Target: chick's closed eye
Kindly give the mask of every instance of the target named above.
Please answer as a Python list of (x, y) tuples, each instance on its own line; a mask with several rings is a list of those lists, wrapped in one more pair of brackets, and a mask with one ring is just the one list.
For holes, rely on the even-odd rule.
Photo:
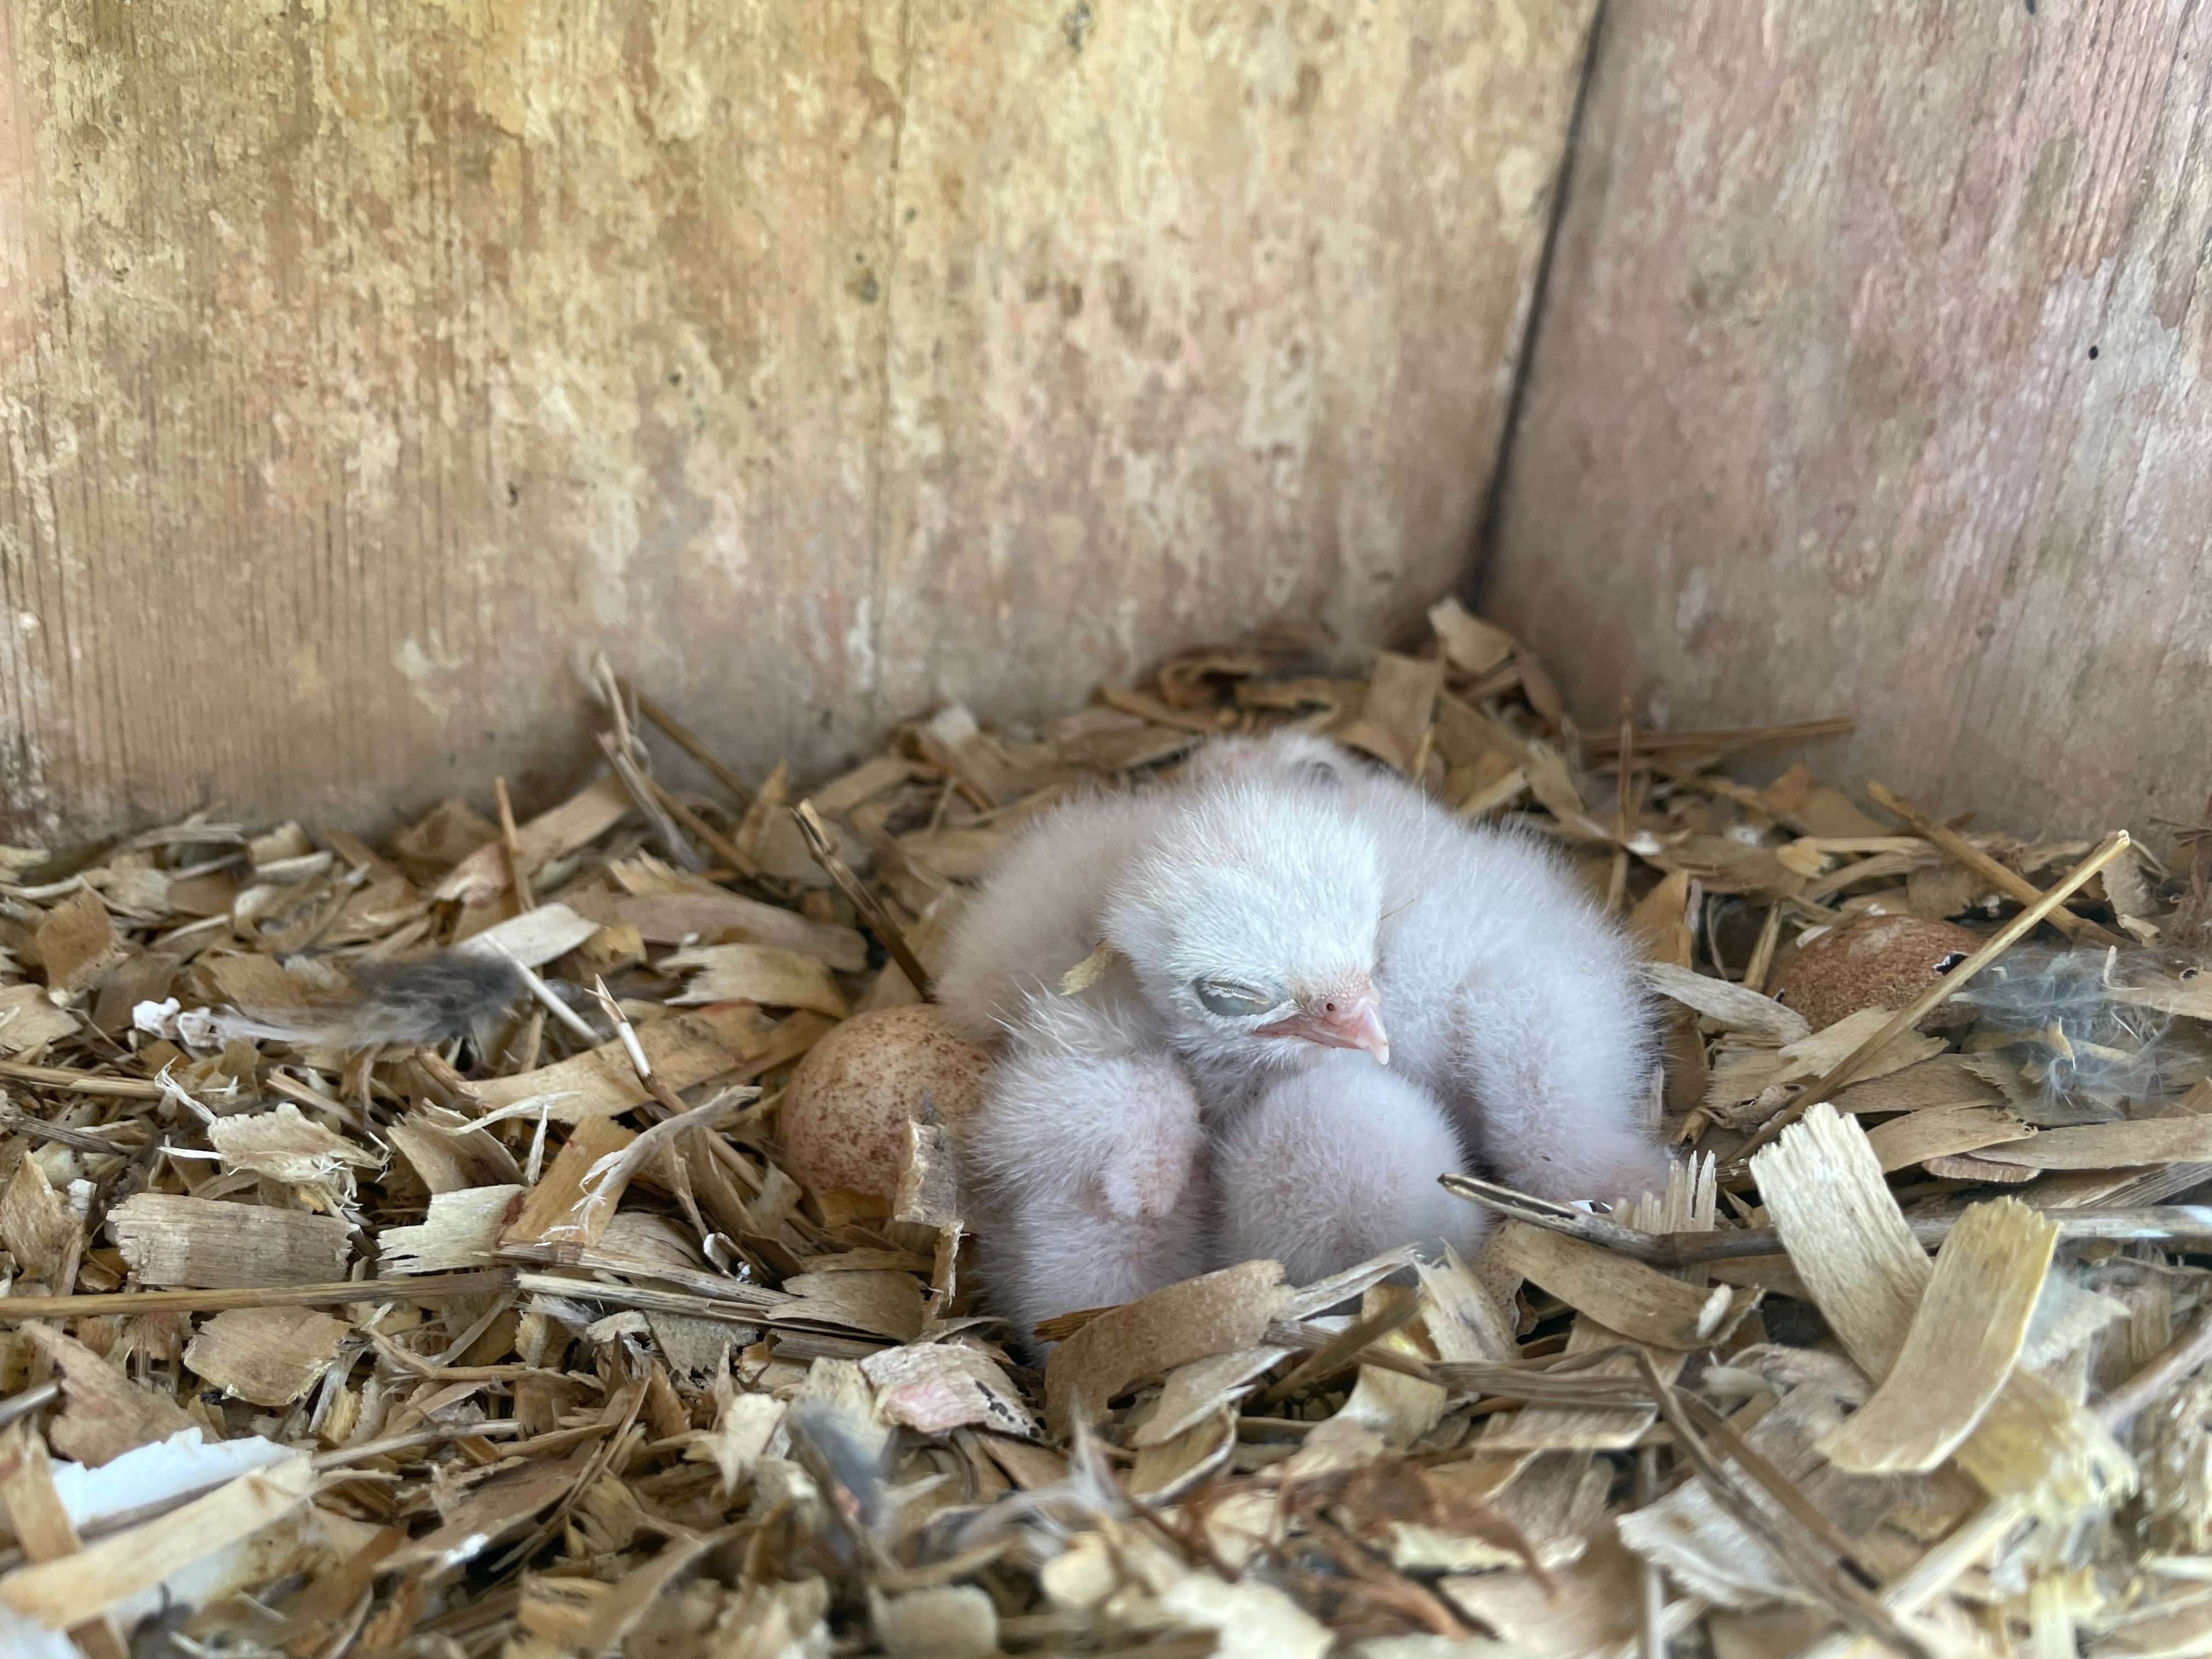
[(1262, 990), (1232, 981), (1201, 979), (1194, 981), (1193, 991), (1203, 1006), (1214, 1014), (1225, 1017), (1251, 1017), (1267, 1013), (1287, 1000), (1280, 991)]

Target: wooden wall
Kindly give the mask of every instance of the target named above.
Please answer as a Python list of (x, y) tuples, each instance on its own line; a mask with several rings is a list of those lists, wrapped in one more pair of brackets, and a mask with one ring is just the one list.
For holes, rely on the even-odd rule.
[(1352, 641), (1387, 635), (1462, 575), (1498, 437), (1578, 70), (1590, 0), (1333, 0), (1258, 8), (1203, 0), (462, 0), (424, 5), (25, 0), (0, 13), (0, 832), (54, 838), (149, 822), (201, 804), (371, 825), (507, 770), (535, 803), (582, 769), (579, 668), (602, 648), (744, 768), (824, 766), (945, 697), (1006, 719), (1057, 712), (1163, 651), (1279, 617), (1319, 616)]
[(1622, 687), (1676, 726), (1857, 712), (1860, 732), (1826, 762), (1838, 774), (1875, 775), (1948, 811), (1980, 806), (1986, 826), (2075, 830), (2200, 819), (2212, 777), (2212, 9), (2179, 0), (1887, 0), (1872, 4), (1609, 0), (1485, 585), (1486, 602), (1548, 652), (1583, 713), (1608, 720)]

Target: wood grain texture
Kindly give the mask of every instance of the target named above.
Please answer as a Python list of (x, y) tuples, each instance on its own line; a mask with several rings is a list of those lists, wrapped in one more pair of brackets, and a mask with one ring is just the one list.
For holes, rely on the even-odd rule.
[(1856, 737), (1814, 752), (1824, 771), (1882, 780), (1944, 814), (1977, 807), (1984, 827), (2077, 832), (2198, 820), (2212, 773), (2211, 414), (2207, 392), (2212, 12), (2179, 1), (1762, 5), (1615, 0), (1607, 15), (1482, 597), (1549, 655), (1583, 716), (1607, 720), (1624, 688), (1676, 726), (1749, 722), (1856, 710)]
[(0, 831), (62, 838), (212, 805), (372, 826), (506, 771), (526, 813), (553, 799), (587, 757), (579, 666), (599, 648), (751, 776), (781, 756), (814, 774), (943, 698), (1018, 720), (1061, 709), (1159, 653), (1281, 617), (1320, 616), (1352, 643), (1389, 635), (1462, 574), (1498, 434), (1591, 1), (1347, 0), (1261, 10), (1199, 0), (756, 0), (274, 8), (194, 0), (27, 0), (1, 15), (0, 391)]

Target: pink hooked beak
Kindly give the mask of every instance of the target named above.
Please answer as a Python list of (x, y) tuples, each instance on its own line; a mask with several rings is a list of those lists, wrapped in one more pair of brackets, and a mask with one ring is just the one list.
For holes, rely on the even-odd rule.
[(1389, 1038), (1379, 1015), (1379, 999), (1371, 989), (1352, 995), (1318, 997), (1301, 1004), (1297, 1011), (1287, 1018), (1258, 1028), (1257, 1036), (1297, 1038), (1330, 1048), (1366, 1050), (1379, 1064), (1389, 1065)]

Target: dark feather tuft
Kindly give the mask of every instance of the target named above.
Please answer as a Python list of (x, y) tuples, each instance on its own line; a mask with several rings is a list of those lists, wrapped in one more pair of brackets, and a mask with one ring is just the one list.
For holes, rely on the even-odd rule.
[(361, 1014), (385, 1022), (402, 1034), (382, 1040), (432, 1042), (477, 1034), (498, 1014), (528, 991), (520, 970), (509, 960), (460, 951), (448, 951), (408, 961), (356, 963), (352, 975), (362, 994)]
[(350, 1001), (313, 1006), (279, 1018), (228, 1017), (222, 1024), (226, 1035), (352, 1048), (398, 1044), (433, 1044), (465, 1036), (483, 1045), (497, 1015), (529, 990), (520, 969), (509, 961), (464, 951), (450, 951), (404, 961), (356, 963), (351, 969), (357, 994)]

